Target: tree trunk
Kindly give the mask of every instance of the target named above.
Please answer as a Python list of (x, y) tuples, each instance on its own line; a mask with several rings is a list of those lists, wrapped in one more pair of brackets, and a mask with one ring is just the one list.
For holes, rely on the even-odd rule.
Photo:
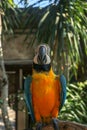
[(3, 58), (3, 53), (1, 39), (1, 33), (2, 29), (1, 18), (1, 13), (0, 16), (0, 87), (1, 95), (2, 103), (1, 108), (2, 112), (2, 116), (5, 126), (6, 130), (12, 130), (11, 122), (9, 121), (8, 110), (8, 81), (7, 76), (5, 70)]
[[(87, 130), (87, 125), (85, 125), (73, 122), (67, 121), (59, 121), (58, 126), (59, 124), (59, 130)], [(50, 124), (50, 125), (43, 128), (42, 130), (54, 130), (52, 124)]]

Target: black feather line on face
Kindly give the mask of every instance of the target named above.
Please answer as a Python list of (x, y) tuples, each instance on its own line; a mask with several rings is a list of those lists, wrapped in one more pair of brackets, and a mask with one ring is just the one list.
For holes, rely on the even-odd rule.
[(36, 70), (38, 72), (45, 71), (46, 72), (50, 71), (51, 67), (51, 63), (49, 64), (41, 65), (33, 63), (33, 67), (35, 71)]
[(40, 64), (43, 65), (41, 64), (46, 64), (47, 60), (46, 55), (44, 57), (40, 57), (39, 54), (37, 60), (39, 65)]

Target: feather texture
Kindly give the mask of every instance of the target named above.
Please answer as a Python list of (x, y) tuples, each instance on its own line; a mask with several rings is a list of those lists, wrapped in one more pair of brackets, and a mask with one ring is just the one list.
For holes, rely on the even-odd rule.
[(33, 77), (29, 76), (25, 79), (24, 84), (24, 96), (28, 110), (30, 114), (32, 121), (35, 122), (34, 114), (32, 104), (32, 99), (31, 90), (30, 85), (31, 87), (32, 78)]
[(48, 72), (41, 72), (39, 73), (35, 71), (33, 71), (32, 80), (32, 101), (34, 109), (35, 118), (37, 122), (40, 122), (44, 120), (46, 123), (49, 118), (51, 119), (53, 117), (57, 118), (59, 112), (60, 100), (60, 95), (61, 87), (59, 79), (57, 80), (56, 81), (56, 76), (53, 72), (52, 67), (51, 70)]
[[(52, 67), (51, 70), (48, 72), (41, 72), (39, 73), (33, 70), (33, 74), (32, 77), (30, 76), (25, 79), (24, 87), (25, 93), (25, 98), (27, 106), (31, 116), (33, 123), (36, 119), (37, 122), (45, 121), (43, 122), (48, 122), (49, 118), (51, 119), (53, 117), (57, 118), (58, 114), (60, 110), (63, 106), (66, 98), (66, 80), (64, 76), (65, 75), (57, 76), (53, 73)], [(32, 96), (31, 94), (32, 91)]]
[(63, 106), (65, 102), (66, 98), (66, 79), (64, 75), (61, 75), (60, 77), (61, 89), (61, 96), (60, 94), (61, 100), (60, 109), (60, 111)]

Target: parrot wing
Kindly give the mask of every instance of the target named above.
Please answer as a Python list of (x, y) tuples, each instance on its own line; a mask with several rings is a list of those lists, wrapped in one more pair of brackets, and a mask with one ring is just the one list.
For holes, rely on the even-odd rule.
[(32, 80), (32, 78), (33, 77), (29, 76), (25, 79), (24, 84), (24, 96), (27, 107), (30, 114), (31, 118), (33, 122), (35, 121), (33, 109), (32, 105), (32, 101), (31, 98), (32, 100), (31, 95), (32, 97), (31, 93), (30, 88)]
[(60, 102), (60, 111), (63, 106), (65, 102), (66, 98), (66, 79), (64, 75), (60, 75), (60, 79), (61, 87), (60, 100), (61, 104)]

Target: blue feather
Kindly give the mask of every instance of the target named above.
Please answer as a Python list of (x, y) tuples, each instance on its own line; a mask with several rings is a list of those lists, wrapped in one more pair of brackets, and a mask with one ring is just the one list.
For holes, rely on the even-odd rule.
[(61, 98), (61, 102), (60, 109), (62, 108), (65, 102), (66, 98), (66, 79), (64, 75), (61, 75), (60, 77), (61, 89), (61, 96), (60, 94)]
[(31, 117), (32, 121), (35, 122), (34, 114), (32, 104), (32, 99), (31, 95), (32, 97), (30, 90), (30, 86), (32, 81), (32, 77), (30, 76), (29, 76), (25, 79), (24, 84), (24, 96), (27, 107)]

